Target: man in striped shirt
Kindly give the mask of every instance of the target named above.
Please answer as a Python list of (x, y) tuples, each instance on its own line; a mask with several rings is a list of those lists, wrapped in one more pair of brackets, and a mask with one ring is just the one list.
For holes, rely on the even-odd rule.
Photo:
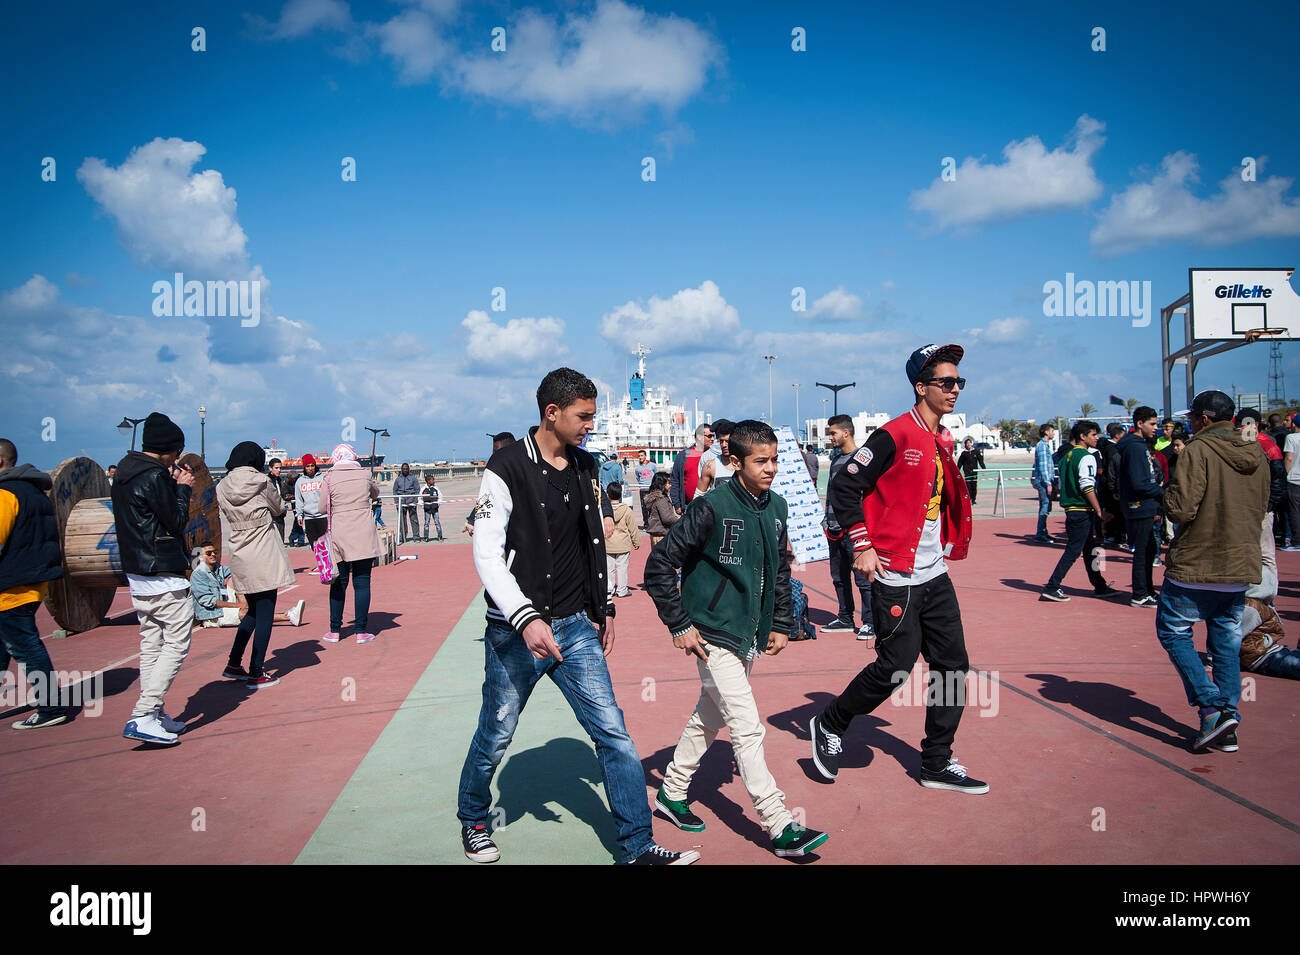
[(1051, 498), (1055, 483), (1055, 474), (1052, 443), (1055, 435), (1055, 427), (1051, 424), (1045, 424), (1039, 427), (1040, 439), (1035, 447), (1033, 468), (1031, 483), (1038, 493), (1039, 503), (1037, 531), (1034, 539), (1036, 543), (1050, 544), (1054, 542), (1047, 532), (1047, 517), (1051, 510)]

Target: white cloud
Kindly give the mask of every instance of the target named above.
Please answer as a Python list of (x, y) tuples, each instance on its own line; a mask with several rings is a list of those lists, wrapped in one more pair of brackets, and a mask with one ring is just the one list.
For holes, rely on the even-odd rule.
[(1037, 135), (1005, 145), (1002, 164), (986, 163), (969, 156), (957, 168), (954, 182), (937, 178), (926, 188), (913, 193), (909, 201), (913, 209), (933, 215), (939, 229), (965, 227), (1032, 214), (1087, 205), (1102, 194), (1102, 186), (1091, 165), (1092, 157), (1104, 143), (1104, 124), (1084, 114), (1077, 120), (1064, 145), (1048, 152)]
[(452, 53), (452, 48), (439, 34), (432, 18), (421, 10), (409, 9), (382, 24), (369, 24), (366, 28), (367, 35), (377, 40), (382, 51), (399, 65), (399, 82), (405, 84), (427, 81)]
[(273, 23), (258, 15), (246, 14), (246, 19), (264, 39), (287, 39), (300, 37), (317, 30), (348, 31), (353, 25), (348, 4), (342, 0), (286, 0), (278, 23)]
[(114, 169), (99, 158), (86, 158), (76, 175), (91, 196), (115, 219), (123, 242), (141, 265), (166, 268), (193, 268), (209, 273), (248, 268), (245, 234), (238, 221), (235, 189), (226, 186), (217, 170), (191, 171), (206, 151), (204, 145), (175, 138), (158, 138), (132, 150), (126, 161)]
[(1008, 343), (1022, 340), (1030, 328), (1030, 323), (1026, 318), (1018, 316), (996, 319), (983, 328), (962, 329), (963, 333), (973, 341), (982, 341), (986, 343)]
[(738, 334), (742, 328), (737, 308), (725, 302), (716, 283), (706, 279), (698, 289), (683, 289), (666, 300), (653, 295), (645, 306), (639, 301), (629, 301), (603, 316), (601, 322), (601, 336), (627, 352), (633, 352), (639, 342), (662, 354), (689, 350), (704, 346), (714, 349), (731, 347), (728, 338)]
[(49, 306), (58, 298), (59, 288), (39, 274), (35, 274), (21, 286), (6, 293), (3, 299), (6, 308), (19, 312), (35, 311)]
[(511, 319), (503, 326), (496, 325), (484, 310), (471, 310), (460, 324), (468, 333), (467, 353), (474, 366), (484, 369), (532, 369), (558, 360), (569, 351), (561, 342), (566, 323), (553, 317), (536, 318), (528, 317)]
[(1090, 236), (1093, 247), (1107, 254), (1120, 253), (1151, 245), (1185, 240), (1203, 246), (1218, 246), (1260, 238), (1294, 237), (1300, 234), (1300, 202), (1287, 195), (1294, 180), (1275, 176), (1253, 182), (1242, 181), (1239, 169), (1220, 181), (1218, 192), (1204, 199), (1194, 196), (1189, 186), (1199, 181), (1197, 157), (1183, 150), (1164, 156), (1160, 171), (1148, 182), (1135, 183), (1113, 197)]
[(534, 10), (525, 10), (507, 28), (507, 55), (487, 51), (459, 57), (447, 82), (466, 92), (509, 103), (527, 105), (544, 114), (557, 113), (581, 118), (637, 111), (651, 105), (671, 113), (703, 88), (710, 70), (722, 66), (722, 49), (706, 31), (686, 18), (656, 15), (618, 0), (600, 0), (591, 14), (570, 13), (564, 21)]
[(841, 320), (861, 318), (863, 314), (863, 297), (847, 292), (842, 284), (813, 302), (806, 315), (809, 319), (818, 317)]

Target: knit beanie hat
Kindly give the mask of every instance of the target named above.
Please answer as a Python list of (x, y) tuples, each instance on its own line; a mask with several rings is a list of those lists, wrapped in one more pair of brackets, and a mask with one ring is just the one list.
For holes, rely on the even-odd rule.
[(180, 452), (184, 446), (184, 432), (164, 414), (154, 411), (147, 418), (144, 423), (141, 449), (146, 452), (159, 453)]

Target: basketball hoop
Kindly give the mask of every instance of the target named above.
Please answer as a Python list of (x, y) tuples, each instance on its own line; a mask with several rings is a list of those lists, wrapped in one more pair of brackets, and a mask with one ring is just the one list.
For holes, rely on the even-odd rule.
[(1256, 328), (1247, 330), (1244, 334), (1244, 339), (1246, 343), (1254, 343), (1264, 336), (1279, 335), (1285, 334), (1288, 330), (1284, 327), (1278, 327), (1274, 328)]

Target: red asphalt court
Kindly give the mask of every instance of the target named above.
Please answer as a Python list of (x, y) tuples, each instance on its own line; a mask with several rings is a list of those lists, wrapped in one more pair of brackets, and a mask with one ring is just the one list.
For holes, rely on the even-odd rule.
[[(767, 724), (766, 758), (793, 812), (833, 836), (819, 856), (823, 863), (1082, 863), (1243, 864), (1300, 862), (1300, 772), (1290, 750), (1298, 732), (1295, 682), (1247, 675), (1238, 754), (1189, 752), (1196, 717), (1154, 632), (1155, 612), (1127, 606), (1128, 556), (1111, 551), (1106, 572), (1125, 600), (1094, 599), (1078, 564), (1065, 580), (1069, 604), (1040, 603), (1037, 596), (1061, 550), (1028, 544), (1035, 519), (978, 520), (970, 559), (952, 563), (973, 668), (980, 672), (956, 739), (955, 755), (993, 790), (977, 797), (923, 789), (916, 781), (924, 715), (921, 691), (906, 706), (889, 702), (850, 727), (837, 783), (827, 784), (812, 776), (807, 723), (875, 654), (850, 634), (825, 635), (758, 662), (752, 683)], [(375, 569), (371, 621), (379, 639), (365, 647), (317, 642), (327, 625), (327, 589), (306, 573), (307, 551), (291, 551), (299, 584), (280, 598), (282, 610), (300, 597), (308, 600), (303, 628), (275, 627), (267, 669), (283, 678), (280, 686), (254, 693), (219, 678), (234, 631), (196, 630), (190, 655), (168, 696), (169, 713), (192, 722), (180, 745), (164, 749), (136, 746), (119, 735), (136, 697), (138, 637), (125, 588), (119, 590), (108, 625), (48, 645), (56, 668), (105, 671), (103, 714), (34, 733), (0, 729), (0, 797), (9, 808), (0, 843), (4, 863), (291, 863), (480, 588), (466, 543), (419, 548), (420, 559)], [(616, 647), (609, 661), (619, 697), (653, 792), (700, 690), (695, 667), (671, 642), (640, 585), (646, 546), (633, 554), (633, 596), (619, 602)], [(692, 837), (657, 819), (656, 834), (668, 846), (701, 845), (705, 863), (776, 863), (735, 770), (725, 732), (705, 759), (690, 794), (708, 830)], [(1300, 559), (1279, 553), (1282, 586), (1277, 605), (1293, 647), (1300, 613)], [(830, 620), (836, 605), (823, 561), (800, 571), (816, 623)], [(190, 833), (199, 818), (224, 838), (195, 841)], [(429, 731), (470, 739), (474, 726), (429, 726)], [(480, 668), (454, 689), (478, 688)], [(42, 610), (42, 633), (54, 627)]]

